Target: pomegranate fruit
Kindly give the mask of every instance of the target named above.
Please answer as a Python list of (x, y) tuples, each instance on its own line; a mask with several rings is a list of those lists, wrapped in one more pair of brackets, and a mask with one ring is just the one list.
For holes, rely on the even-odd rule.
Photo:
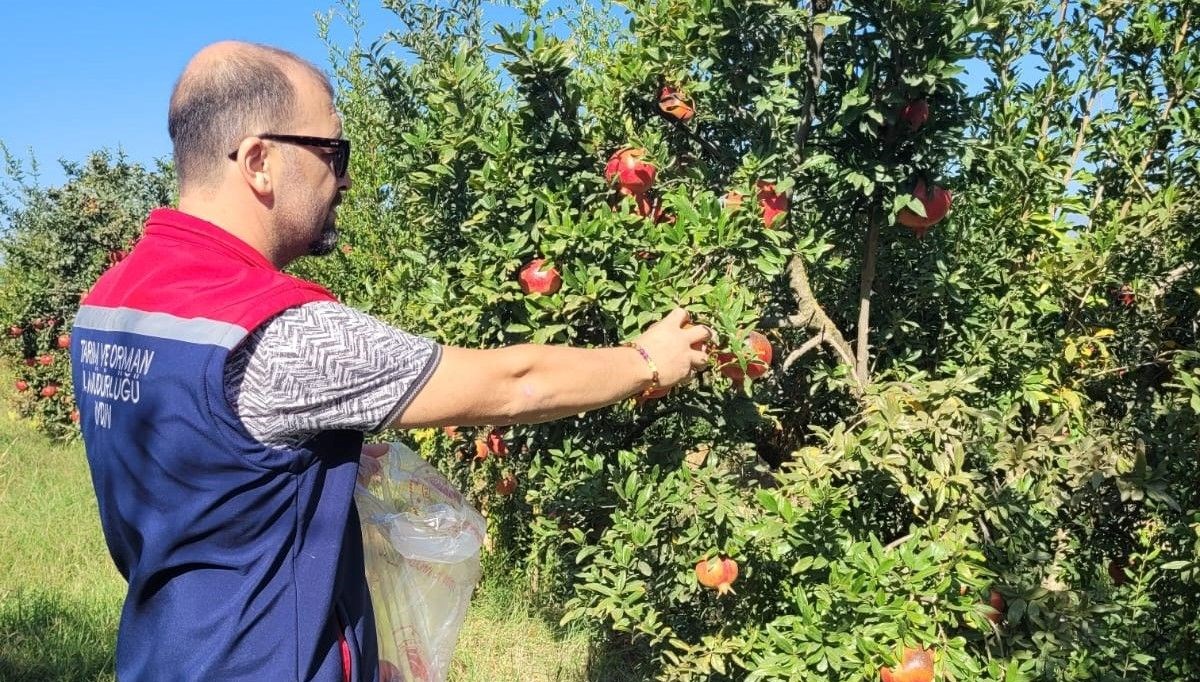
[(70, 340), (71, 338), (69, 334), (62, 334), (57, 337), (57, 347), (60, 349), (68, 349), (70, 346)]
[(695, 114), (695, 110), (691, 103), (679, 89), (669, 86), (664, 86), (660, 92), (658, 106), (660, 110), (669, 117), (680, 122), (688, 122)]
[(80, 414), (78, 409), (73, 409), (70, 414), (70, 420), (75, 423), (78, 423), (80, 419)]
[(701, 585), (717, 590), (719, 596), (733, 591), (731, 586), (738, 576), (738, 565), (736, 561), (725, 557), (715, 557), (711, 559), (706, 558), (698, 561), (695, 567), (695, 573), (698, 581)]
[(952, 196), (949, 191), (937, 185), (927, 188), (924, 180), (918, 180), (913, 189), (912, 196), (918, 199), (922, 204), (926, 214), (925, 218), (906, 208), (901, 210), (897, 217), (898, 222), (912, 230), (918, 238), (923, 238), (929, 228), (941, 221), (947, 214), (951, 206)]
[(53, 355), (45, 354), (38, 357), (38, 363), (44, 366), (48, 366), (52, 365), (54, 360)]
[(768, 339), (762, 334), (756, 331), (751, 331), (747, 336), (746, 341), (755, 356), (747, 365), (744, 371), (741, 367), (735, 354), (728, 352), (718, 352), (715, 357), (720, 372), (727, 377), (738, 383), (748, 377), (755, 380), (767, 372), (773, 357), (773, 349)]
[(544, 259), (539, 258), (530, 261), (521, 270), (518, 278), (522, 291), (528, 295), (547, 295), (555, 293), (560, 289), (562, 282), (561, 276), (554, 267), (543, 269), (545, 263)]
[(660, 199), (652, 199), (643, 194), (636, 196), (636, 211), (640, 216), (652, 219), (656, 223), (664, 223), (673, 224), (675, 221), (675, 216), (668, 213), (664, 210)]
[(486, 446), (489, 452), (501, 458), (506, 457), (508, 453), (508, 447), (502, 436), (502, 432), (498, 430), (493, 430), (487, 435), (486, 442)]
[(1115, 586), (1120, 586), (1126, 583), (1129, 578), (1126, 568), (1125, 560), (1120, 559), (1112, 559), (1108, 565), (1107, 570)]
[(929, 107), (926, 100), (923, 98), (908, 102), (900, 110), (898, 117), (908, 123), (911, 132), (917, 132), (929, 118)]
[(904, 647), (900, 666), (891, 668), (881, 666), (880, 673), (882, 682), (933, 682), (933, 651), (926, 649), (912, 649)]
[(28, 382), (24, 380), (17, 380), (15, 383), (15, 387), (18, 392), (23, 392), (28, 390), (29, 386)]
[(1006, 603), (1001, 593), (994, 589), (991, 589), (989, 597), (989, 604), (995, 612), (987, 616), (990, 621), (995, 624), (999, 624), (1004, 619), (1006, 611)]
[(789, 210), (790, 201), (786, 193), (777, 193), (773, 183), (758, 180), (757, 187), (758, 200), (763, 216), (763, 221), (766, 228), (770, 229), (777, 219)]
[(14, 325), (9, 327), (9, 337), (18, 337), (22, 335), (24, 330), (19, 326)]
[(511, 474), (506, 474), (495, 484), (495, 489), (496, 493), (502, 496), (508, 496), (514, 493), (518, 486), (517, 479)]
[(745, 196), (735, 190), (730, 190), (719, 199), (720, 204), (724, 210), (734, 211), (741, 207)]
[(1136, 299), (1136, 296), (1132, 287), (1127, 284), (1123, 284), (1117, 293), (1117, 300), (1125, 307), (1133, 306)]
[(627, 147), (618, 150), (610, 158), (605, 169), (604, 176), (607, 182), (617, 185), (623, 192), (635, 196), (646, 192), (653, 184), (656, 174), (656, 167), (643, 160), (645, 153), (644, 149)]
[(41, 389), (40, 394), (43, 398), (50, 398), (56, 395), (58, 391), (58, 385), (51, 383)]
[(474, 453), (473, 460), (476, 461), (481, 462), (487, 459), (490, 454), (487, 443), (484, 439), (479, 438), (474, 441)]

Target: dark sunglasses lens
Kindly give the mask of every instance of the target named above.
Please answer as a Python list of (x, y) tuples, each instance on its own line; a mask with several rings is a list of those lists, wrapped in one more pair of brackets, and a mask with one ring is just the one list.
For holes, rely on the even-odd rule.
[(345, 176), (348, 166), (350, 149), (348, 145), (340, 145), (336, 150), (333, 161), (335, 173), (339, 178)]

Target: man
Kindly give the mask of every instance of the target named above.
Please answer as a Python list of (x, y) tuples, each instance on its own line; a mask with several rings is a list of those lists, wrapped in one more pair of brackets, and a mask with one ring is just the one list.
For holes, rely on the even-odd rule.
[(605, 406), (650, 389), (675, 385), (706, 364), (706, 353), (691, 346), (713, 341), (707, 327), (686, 326), (686, 312), (676, 310), (636, 339), (633, 347), (594, 349), (526, 345), (485, 351), (448, 347), (403, 332), (341, 305), (323, 288), (279, 272), (301, 255), (329, 253), (336, 242), (335, 209), (351, 182), (346, 172), (349, 155), (327, 78), (292, 54), (261, 46), (226, 42), (206, 47), (187, 65), (173, 92), (168, 119), (181, 191), (178, 210), (158, 209), (149, 216), (144, 236), (126, 260), (103, 275), (81, 306), (71, 338), (74, 382), (103, 529), (113, 560), (129, 584), (118, 633), (116, 669), (120, 680), (375, 680), (378, 666), (372, 610), (364, 581), (361, 541), (352, 495), (364, 433), (381, 429), (544, 421)]

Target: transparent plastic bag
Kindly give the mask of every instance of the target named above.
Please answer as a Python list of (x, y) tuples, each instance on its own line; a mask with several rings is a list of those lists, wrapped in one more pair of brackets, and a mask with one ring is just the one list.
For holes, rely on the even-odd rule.
[(480, 552), (486, 532), (486, 521), (439, 471), (402, 443), (391, 443), (385, 456), (375, 459), (364, 455), (355, 496), (362, 527), (367, 581), (372, 597), (379, 643), (380, 682), (444, 682), (472, 594), (481, 575)]

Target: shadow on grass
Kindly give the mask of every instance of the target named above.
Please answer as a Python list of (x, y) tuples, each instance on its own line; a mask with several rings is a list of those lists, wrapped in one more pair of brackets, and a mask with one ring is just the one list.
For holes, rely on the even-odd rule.
[(119, 616), (109, 604), (92, 604), (71, 601), (50, 593), (31, 591), (7, 593), (0, 602), (0, 681), (73, 682), (114, 681), (114, 654), (116, 630)]

